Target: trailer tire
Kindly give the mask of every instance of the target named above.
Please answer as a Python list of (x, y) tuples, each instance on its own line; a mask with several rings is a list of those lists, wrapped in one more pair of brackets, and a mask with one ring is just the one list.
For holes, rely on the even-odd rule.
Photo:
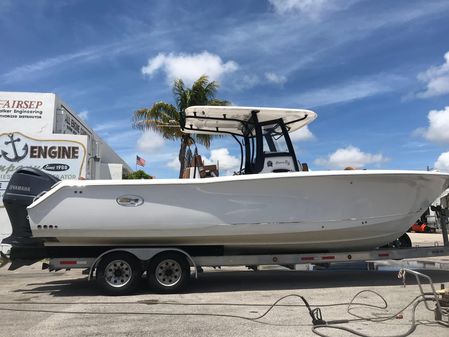
[(101, 259), (98, 264), (96, 274), (96, 283), (104, 292), (110, 295), (117, 295), (117, 296), (129, 294), (135, 291), (139, 284), (142, 273), (142, 269), (140, 261), (136, 257), (131, 254), (122, 252), (114, 252), (109, 254), (108, 254)]
[(176, 252), (167, 252), (165, 253), (161, 253), (152, 258), (150, 261), (147, 274), (150, 287), (157, 292), (167, 294), (180, 292), (185, 286), (187, 284), (190, 277), (190, 267), (189, 263), (184, 255)]

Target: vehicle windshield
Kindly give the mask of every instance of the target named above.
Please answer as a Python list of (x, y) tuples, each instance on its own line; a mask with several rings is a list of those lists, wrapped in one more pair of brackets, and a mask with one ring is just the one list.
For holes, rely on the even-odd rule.
[(262, 126), (263, 142), (263, 152), (268, 153), (289, 152), (288, 146), (284, 136), (283, 131), (279, 123), (267, 125)]

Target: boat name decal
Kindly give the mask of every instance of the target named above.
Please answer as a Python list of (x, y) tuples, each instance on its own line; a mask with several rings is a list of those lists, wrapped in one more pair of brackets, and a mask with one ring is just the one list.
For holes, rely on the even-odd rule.
[(127, 207), (136, 207), (141, 205), (144, 203), (144, 199), (142, 197), (134, 195), (123, 195), (116, 198), (116, 201), (119, 205)]
[(290, 162), (289, 160), (286, 160), (282, 161), (276, 161), (275, 164), (277, 165), (284, 164), (290, 166)]

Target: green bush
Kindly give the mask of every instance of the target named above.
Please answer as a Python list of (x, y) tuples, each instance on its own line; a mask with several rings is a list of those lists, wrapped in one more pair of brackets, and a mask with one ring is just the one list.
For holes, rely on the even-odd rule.
[(123, 179), (153, 179), (154, 177), (148, 174), (142, 170), (137, 170), (139, 171), (135, 171), (127, 175), (125, 174), (123, 175)]

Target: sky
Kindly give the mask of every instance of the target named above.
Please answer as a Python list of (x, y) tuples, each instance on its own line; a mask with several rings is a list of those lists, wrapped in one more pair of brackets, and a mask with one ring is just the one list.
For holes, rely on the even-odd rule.
[[(144, 1), (108, 0), (0, 0), (0, 91), (54, 92), (66, 102), (134, 168), (136, 153), (146, 160), (144, 171), (159, 178), (177, 177), (179, 166), (177, 158), (180, 143), (165, 140), (155, 133), (132, 129), (132, 112), (161, 100), (174, 103), (171, 87), (174, 79), (181, 78), (188, 85), (204, 73), (220, 84), (217, 96), (238, 105), (312, 109), (319, 115), (316, 121), (292, 135), (299, 160), (308, 163), (311, 170), (341, 169), (347, 166), (370, 169), (400, 169), (449, 171), (449, 1), (443, 0), (225, 0), (221, 1), (177, 0)], [(212, 141), (211, 149), (197, 148), (207, 162), (219, 162), (222, 174), (230, 174), (239, 167), (239, 147), (231, 137)]]

